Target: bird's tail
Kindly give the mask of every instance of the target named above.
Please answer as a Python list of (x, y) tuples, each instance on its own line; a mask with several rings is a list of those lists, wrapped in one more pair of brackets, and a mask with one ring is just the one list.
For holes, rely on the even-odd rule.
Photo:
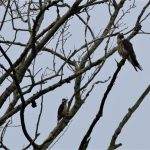
[(132, 64), (136, 71), (138, 71), (137, 68), (142, 71), (143, 69), (142, 68), (136, 59), (135, 58), (133, 62), (132, 63)]

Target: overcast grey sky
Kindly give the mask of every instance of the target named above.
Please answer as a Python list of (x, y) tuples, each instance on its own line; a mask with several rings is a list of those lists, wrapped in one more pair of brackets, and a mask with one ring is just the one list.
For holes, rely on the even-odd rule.
[[(143, 69), (143, 71), (136, 72), (130, 63), (126, 62), (118, 76), (118, 77), (112, 90), (108, 96), (104, 109), (104, 113), (102, 119), (97, 124), (91, 136), (91, 140), (88, 149), (106, 150), (110, 142), (112, 136), (119, 123), (124, 116), (137, 100), (141, 94), (146, 88), (150, 82), (150, 71), (149, 67), (150, 61), (150, 45), (149, 47), (150, 40), (149, 35), (138, 35), (131, 40), (133, 45), (137, 58)], [(101, 84), (96, 86), (94, 90), (80, 110), (72, 120), (66, 132), (53, 147), (52, 149), (61, 150), (70, 150), (77, 149), (82, 139), (99, 108), (101, 98), (106, 89), (107, 84)], [(149, 133), (150, 121), (149, 117), (150, 111), (150, 94), (144, 99), (144, 101), (125, 126), (122, 131), (118, 138), (117, 142), (120, 143), (120, 142), (124, 145), (119, 149), (126, 150), (150, 150), (150, 131)], [(63, 86), (57, 90), (49, 93), (44, 96), (44, 108), (42, 116), (42, 120), (40, 126), (40, 130), (41, 134), (39, 141), (48, 136), (49, 131), (55, 127), (57, 122), (57, 111), (58, 107), (61, 102), (62, 97), (70, 98), (72, 94), (74, 85), (68, 85), (63, 85)], [(91, 27), (97, 35), (100, 31), (100, 27), (104, 27), (108, 20), (108, 13), (105, 7), (98, 6), (94, 8), (91, 12), (91, 18), (90, 23)], [(68, 40), (68, 48), (78, 48), (83, 40), (84, 27), (79, 23), (77, 23), (77, 18), (73, 18), (71, 22), (70, 32), (72, 33), (72, 37)], [(6, 143), (14, 150), (18, 150), (22, 148), (26, 140), (25, 139), (21, 132), (21, 128), (9, 128), (6, 134), (9, 138), (5, 139)], [(104, 66), (102, 70), (96, 78), (95, 81), (100, 80), (106, 80), (110, 76), (112, 76), (116, 68), (116, 63), (115, 58), (118, 62), (121, 58), (116, 52), (113, 56), (108, 59)], [(39, 110), (40, 100), (37, 108), (33, 109), (28, 107), (25, 114), (26, 116), (27, 127), (30, 134), (34, 132), (35, 125), (37, 117)], [(137, 0), (136, 3), (137, 7), (130, 12), (123, 20), (126, 25), (130, 27), (134, 25), (136, 19), (141, 9), (145, 4), (147, 0)], [(42, 59), (39, 60), (39, 66), (46, 66), (48, 62), (49, 56), (44, 55)], [(148, 18), (143, 25), (143, 29), (148, 32), (150, 31), (149, 27), (150, 25), (150, 18)], [(95, 53), (93, 57), (96, 58), (102, 56), (104, 47), (100, 45), (99, 51)], [(9, 39), (11, 35), (8, 26), (5, 26), (6, 30), (5, 35)], [(19, 113), (13, 120), (14, 124), (19, 124)], [(20, 34), (17, 38), (21, 40), (26, 41), (25, 36)], [(16, 57), (16, 53), (17, 49), (15, 49), (15, 53), (11, 53), (11, 58)], [(116, 37), (114, 37), (113, 46), (116, 46)], [(128, 7), (129, 3), (127, 3), (126, 8)]]

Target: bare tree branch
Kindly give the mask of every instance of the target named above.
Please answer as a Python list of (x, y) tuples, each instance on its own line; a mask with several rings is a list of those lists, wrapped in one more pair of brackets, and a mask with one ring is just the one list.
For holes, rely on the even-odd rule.
[(119, 146), (123, 146), (122, 145), (121, 143), (117, 144), (116, 143), (117, 138), (121, 132), (123, 128), (128, 121), (136, 110), (138, 109), (142, 102), (143, 102), (145, 97), (149, 94), (150, 90), (150, 85), (148, 85), (148, 86), (142, 94), (137, 101), (132, 107), (128, 109), (128, 113), (124, 116), (121, 122), (120, 122), (113, 135), (109, 146), (108, 149), (109, 150), (113, 150), (119, 147)]
[(106, 100), (106, 99), (114, 84), (118, 74), (125, 62), (125, 59), (123, 59), (118, 63), (118, 67), (115, 72), (108, 86), (106, 91), (105, 92), (103, 97), (101, 101), (100, 107), (98, 113), (97, 113), (95, 118), (93, 120), (87, 132), (81, 142), (80, 147), (79, 145), (79, 150), (81, 150), (86, 149), (90, 140), (90, 136), (96, 124), (103, 115), (103, 111)]

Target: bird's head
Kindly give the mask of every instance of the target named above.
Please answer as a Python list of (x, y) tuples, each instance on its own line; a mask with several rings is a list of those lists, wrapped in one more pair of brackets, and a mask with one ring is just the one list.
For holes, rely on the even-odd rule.
[(121, 33), (119, 33), (117, 37), (118, 40), (123, 40), (124, 39), (124, 35)]
[(67, 101), (67, 99), (63, 98), (62, 101), (62, 103), (66, 103)]

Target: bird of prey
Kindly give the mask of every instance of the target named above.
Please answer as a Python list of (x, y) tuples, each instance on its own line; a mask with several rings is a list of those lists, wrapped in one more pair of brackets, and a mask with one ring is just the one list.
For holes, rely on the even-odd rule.
[(123, 34), (119, 34), (117, 37), (118, 51), (118, 53), (123, 57), (121, 58), (127, 59), (128, 59), (128, 60), (133, 66), (136, 71), (138, 71), (137, 68), (141, 70), (142, 70), (142, 68), (138, 62), (136, 58), (136, 56), (133, 49), (132, 43), (127, 39), (125, 39)]
[(62, 102), (59, 107), (58, 110), (58, 117), (57, 115), (58, 122), (63, 118), (66, 116), (68, 109), (67, 103), (67, 99), (63, 98), (62, 101)]

